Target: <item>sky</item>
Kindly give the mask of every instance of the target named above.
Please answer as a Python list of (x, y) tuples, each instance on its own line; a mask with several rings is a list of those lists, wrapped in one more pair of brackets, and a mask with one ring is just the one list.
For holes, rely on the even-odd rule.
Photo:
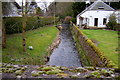
[[(55, 0), (35, 0), (37, 3), (40, 8), (41, 6), (41, 9), (45, 9), (43, 8), (44, 6), (43, 2), (47, 2), (47, 6), (49, 6), (50, 2), (53, 2)], [(20, 6), (21, 4), (22, 0), (15, 0), (18, 4), (19, 3)], [(26, 0), (24, 0), (24, 1), (25, 1)], [(28, 0), (28, 1), (29, 1), (30, 0)]]

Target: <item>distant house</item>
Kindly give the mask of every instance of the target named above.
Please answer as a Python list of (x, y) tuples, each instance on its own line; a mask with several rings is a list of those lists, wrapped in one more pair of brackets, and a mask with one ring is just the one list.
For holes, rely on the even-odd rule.
[(17, 2), (2, 2), (2, 8), (3, 12), (2, 10), (3, 16), (4, 17), (17, 17), (15, 16), (20, 17), (22, 16), (19, 14), (19, 9), (21, 9), (21, 8)]
[[(21, 17), (22, 15), (22, 7), (21, 3), (20, 5), (14, 0), (11, 2), (9, 0), (5, 2), (2, 2), (2, 11), (3, 9), (2, 13), (3, 11), (3, 16), (6, 17)], [(38, 7), (37, 3), (33, 0), (29, 0), (28, 5), (27, 9), (28, 7), (28, 15), (35, 15), (36, 13), (36, 8)]]
[(36, 9), (38, 6), (36, 2), (35, 1), (31, 1), (33, 2), (30, 2), (28, 6), (29, 10), (28, 14), (31, 15), (35, 15), (36, 13)]
[[(37, 3), (33, 0), (29, 0), (27, 7), (28, 13), (27, 12), (28, 16), (31, 16), (36, 15), (36, 8), (38, 7)], [(22, 14), (22, 3), (19, 3), (21, 7), (21, 9), (19, 9), (19, 14), (23, 15)], [(24, 11), (25, 9), (25, 4), (24, 6)]]
[(106, 27), (106, 23), (108, 23), (109, 19), (109, 17), (115, 10), (111, 7), (102, 1), (100, 0), (95, 1), (93, 4), (92, 4), (79, 14), (77, 16), (77, 25), (80, 25), (78, 26), (83, 27), (83, 25), (85, 25), (91, 27)]

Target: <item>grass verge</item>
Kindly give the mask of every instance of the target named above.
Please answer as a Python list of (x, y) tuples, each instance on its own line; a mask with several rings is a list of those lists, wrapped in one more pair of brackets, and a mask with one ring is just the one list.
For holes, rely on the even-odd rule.
[[(27, 48), (27, 53), (23, 53), (22, 46), (22, 34), (19, 34), (7, 35), (7, 48), (3, 49), (2, 52), (2, 61), (5, 63), (22, 64), (29, 65), (40, 65), (45, 63), (44, 60), (44, 56), (47, 56), (48, 55), (47, 48), (51, 45), (53, 41), (56, 37), (58, 31), (55, 27), (49, 26), (44, 26), (46, 27), (39, 28), (35, 30), (28, 31), (26, 32)], [(28, 47), (29, 46), (33, 46), (34, 49), (33, 50), (29, 50)], [(30, 54), (27, 54), (28, 53)]]
[(118, 51), (117, 53), (118, 45), (118, 36), (117, 31), (113, 31), (101, 30), (83, 30), (82, 29), (83, 33), (85, 33), (86, 36), (92, 40), (96, 41), (100, 44), (98, 44), (98, 49), (99, 47), (101, 51), (104, 52), (104, 56), (105, 56), (109, 59), (114, 62), (117, 67), (118, 65)]

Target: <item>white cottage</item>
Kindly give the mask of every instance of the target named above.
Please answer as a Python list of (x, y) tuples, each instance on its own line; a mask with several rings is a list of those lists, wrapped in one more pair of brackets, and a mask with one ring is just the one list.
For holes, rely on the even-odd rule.
[(80, 25), (78, 26), (83, 27), (83, 25), (85, 25), (91, 27), (100, 27), (98, 28), (106, 27), (106, 23), (110, 20), (108, 20), (110, 15), (114, 12), (114, 9), (102, 1), (100, 0), (95, 1), (93, 4), (92, 4), (79, 14), (77, 16), (77, 25)]
[(120, 23), (120, 8), (118, 11), (117, 9), (114, 13), (117, 19), (116, 18), (117, 23)]

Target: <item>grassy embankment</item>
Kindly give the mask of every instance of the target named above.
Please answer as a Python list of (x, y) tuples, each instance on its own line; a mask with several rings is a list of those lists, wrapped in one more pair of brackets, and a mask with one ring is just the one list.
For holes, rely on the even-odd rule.
[[(35, 30), (28, 31), (26, 32), (27, 48), (27, 53), (23, 53), (22, 46), (22, 37), (21, 35), (23, 34), (17, 34), (7, 35), (7, 47), (5, 50), (4, 48), (2, 54), (3, 56), (2, 58), (3, 62), (8, 63), (18, 64), (22, 64), (37, 65), (35, 64), (39, 65), (44, 64), (44, 56), (47, 56), (48, 54), (47, 50), (48, 46), (50, 46), (52, 42), (53, 42), (56, 37), (58, 30), (54, 27), (47, 26), (45, 27), (39, 28)], [(33, 46), (34, 49), (33, 50), (29, 50), (28, 47), (29, 46)], [(27, 54), (28, 53), (30, 54)]]
[(118, 45), (118, 36), (117, 31), (113, 31), (101, 30), (82, 30), (84, 34), (85, 33), (86, 36), (92, 40), (97, 41), (99, 43), (98, 46), (103, 53), (104, 51), (104, 55), (109, 59), (114, 62), (117, 67), (118, 65), (118, 51), (117, 53)]

